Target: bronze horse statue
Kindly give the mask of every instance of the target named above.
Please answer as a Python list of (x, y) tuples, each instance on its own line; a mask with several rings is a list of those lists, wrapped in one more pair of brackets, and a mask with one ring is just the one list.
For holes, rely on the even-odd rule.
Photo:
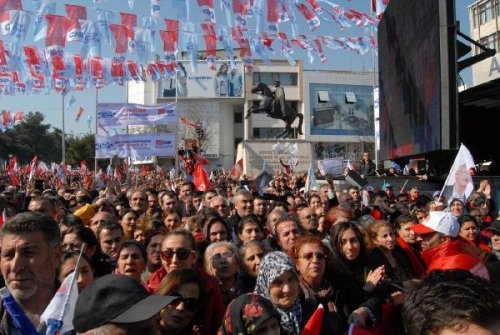
[[(286, 125), (284, 131), (277, 135), (276, 138), (285, 138), (293, 134), (292, 124), (298, 116), (299, 120), (299, 124), (297, 128), (298, 134), (302, 135), (303, 114), (298, 112), (294, 109), (285, 101), (283, 92), (277, 96), (266, 84), (259, 82), (251, 89), (251, 93), (255, 94), (257, 93), (263, 95), (259, 105), (260, 106), (253, 106), (249, 108), (245, 117), (246, 118), (250, 117), (251, 113), (258, 112), (265, 112), (269, 117), (283, 120)], [(284, 114), (282, 111), (280, 106), (284, 106), (286, 110)], [(278, 84), (277, 90), (283, 90)]]

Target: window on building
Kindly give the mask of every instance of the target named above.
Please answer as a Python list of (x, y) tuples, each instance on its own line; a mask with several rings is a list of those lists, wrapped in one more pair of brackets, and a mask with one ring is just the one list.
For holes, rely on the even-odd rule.
[(318, 102), (323, 103), (329, 102), (330, 101), (328, 91), (319, 91), (318, 94)]
[(473, 28), (477, 28), (479, 26), (478, 19), (478, 12), (477, 8), (473, 8), (472, 11), (473, 24)]
[(477, 13), (479, 24), (480, 25), (482, 25), (492, 20), (493, 19), (493, 15), (492, 0), (489, 0), (484, 2), (477, 7)]
[(239, 143), (240, 143), (244, 140), (241, 138), (235, 138), (234, 140), (234, 144), (235, 148), (237, 148)]
[[(481, 44), (486, 47), (492, 49), (496, 49), (497, 41), (497, 37), (498, 33), (495, 33), (484, 37), (480, 39), (480, 44)], [(480, 52), (480, 50), (477, 50), (477, 52)]]
[(353, 104), (355, 104), (357, 101), (356, 97), (354, 93), (355, 92), (346, 92), (345, 95), (345, 99), (346, 103)]
[(253, 72), (253, 86), (260, 82), (265, 84), (270, 85), (276, 80), (280, 81), (281, 86), (297, 86), (298, 80), (297, 73), (280, 73), (258, 72)]
[(238, 112), (234, 114), (234, 123), (242, 123), (243, 121), (243, 113), (240, 113)]

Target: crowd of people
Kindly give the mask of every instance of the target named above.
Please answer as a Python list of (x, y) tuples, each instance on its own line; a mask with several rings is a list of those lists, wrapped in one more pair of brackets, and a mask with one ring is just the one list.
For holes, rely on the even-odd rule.
[[(40, 318), (62, 281), (79, 266), (77, 283), (80, 294), (73, 315), (74, 331), (80, 334), (276, 334), (299, 335), (320, 305), (324, 306), (324, 316), (316, 334), (345, 334), (353, 327), (371, 334), (466, 334), (500, 334), (500, 223), (487, 179), (465, 200), (441, 198), (439, 194), (421, 194), (416, 185), (409, 185), (408, 192), (397, 194), (387, 182), (380, 190), (350, 186), (336, 191), (329, 182), (305, 194), (303, 176), (278, 172), (262, 194), (255, 193), (260, 188), (251, 180), (237, 180), (225, 174), (214, 174), (210, 191), (198, 192), (193, 184), (182, 178), (156, 175), (130, 187), (109, 179), (103, 188), (81, 187), (75, 183), (40, 190), (27, 183), (24, 189), (9, 187), (0, 195), (0, 209), (4, 214), (1, 236), (0, 267), (3, 281), (34, 327), (43, 332), (47, 325)], [(18, 334), (23, 333), (3, 303), (0, 307), (0, 334)], [(362, 168), (368, 176), (374, 167), (367, 166)]]

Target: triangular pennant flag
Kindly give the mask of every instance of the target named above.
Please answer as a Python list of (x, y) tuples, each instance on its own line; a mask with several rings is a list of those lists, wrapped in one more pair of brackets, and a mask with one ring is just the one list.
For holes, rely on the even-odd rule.
[(314, 170), (313, 165), (311, 162), (310, 164), (305, 184), (305, 192), (306, 194), (312, 190), (317, 190), (317, 183), (315, 174)]
[(325, 311), (323, 305), (319, 304), (317, 308), (313, 314), (311, 316), (304, 327), (300, 335), (319, 335), (321, 332), (323, 321)]

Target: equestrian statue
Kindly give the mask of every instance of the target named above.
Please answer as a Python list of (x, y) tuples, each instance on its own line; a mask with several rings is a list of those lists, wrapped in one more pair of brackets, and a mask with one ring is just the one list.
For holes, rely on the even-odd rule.
[(283, 120), (286, 125), (284, 130), (275, 137), (278, 138), (285, 138), (293, 134), (292, 124), (297, 117), (299, 118), (299, 124), (297, 128), (298, 134), (302, 135), (303, 114), (299, 113), (288, 104), (285, 99), (285, 93), (283, 87), (281, 87), (279, 81), (274, 81), (273, 83), (274, 89), (274, 93), (267, 85), (260, 82), (255, 85), (251, 90), (251, 93), (262, 95), (259, 106), (253, 106), (248, 109), (245, 119), (248, 119), (253, 112), (265, 112), (269, 117)]

